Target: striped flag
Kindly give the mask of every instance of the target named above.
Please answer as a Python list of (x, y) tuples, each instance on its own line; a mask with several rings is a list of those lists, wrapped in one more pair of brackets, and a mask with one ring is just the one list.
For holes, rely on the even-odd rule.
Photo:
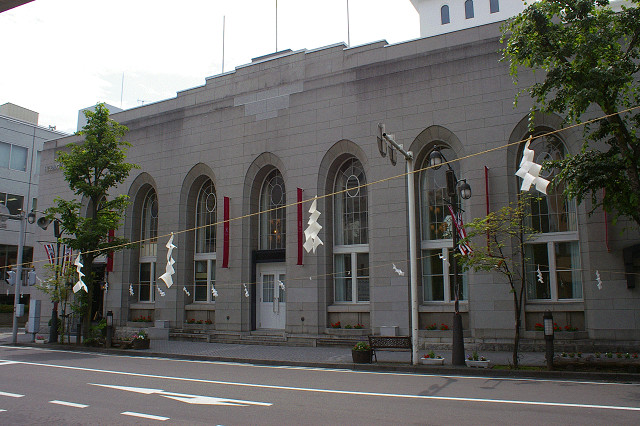
[(44, 244), (44, 248), (48, 259), (50, 264), (54, 264), (55, 258), (55, 252), (54, 245), (52, 244)]
[(67, 272), (68, 267), (73, 263), (73, 259), (72, 248), (66, 245), (63, 251), (64, 254), (62, 262), (63, 264), (62, 270), (63, 274)]
[[(447, 206), (449, 210), (453, 223), (460, 240), (467, 238), (467, 234), (462, 220), (461, 214), (459, 213), (455, 215), (451, 206)], [(461, 254), (466, 256), (473, 250), (465, 243), (459, 243), (458, 248)]]

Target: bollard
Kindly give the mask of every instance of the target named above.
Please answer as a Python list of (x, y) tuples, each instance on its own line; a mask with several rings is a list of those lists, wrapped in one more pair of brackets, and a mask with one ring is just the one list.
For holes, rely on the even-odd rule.
[(82, 324), (80, 321), (77, 325), (76, 334), (76, 345), (80, 345), (81, 343), (81, 334)]
[(546, 352), (546, 360), (547, 368), (549, 371), (553, 370), (554, 344), (553, 342), (554, 338), (554, 333), (553, 320), (552, 313), (548, 310), (546, 310), (543, 315), (544, 331), (545, 342)]

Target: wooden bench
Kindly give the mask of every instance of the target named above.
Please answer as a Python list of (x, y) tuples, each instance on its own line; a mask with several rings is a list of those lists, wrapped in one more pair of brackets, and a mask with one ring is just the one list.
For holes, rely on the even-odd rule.
[(413, 364), (413, 356), (411, 336), (368, 336), (370, 346), (372, 350), (372, 355), (377, 363), (376, 350), (408, 351), (411, 351), (411, 361)]

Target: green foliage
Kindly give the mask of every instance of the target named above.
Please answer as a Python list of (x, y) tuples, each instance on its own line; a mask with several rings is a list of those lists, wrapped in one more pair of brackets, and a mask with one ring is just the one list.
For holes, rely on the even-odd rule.
[[(640, 109), (634, 109), (640, 102), (639, 72), (640, 48), (640, 0), (629, 0), (621, 12), (613, 12), (608, 6), (609, 0), (540, 0), (532, 3), (521, 13), (502, 27), (503, 59), (510, 61), (510, 71), (517, 85), (518, 72), (521, 67), (544, 71), (544, 78), (523, 90), (533, 98), (532, 116), (538, 111), (564, 115), (569, 122), (578, 122), (589, 108), (596, 107), (608, 118), (599, 121), (593, 130), (589, 127), (585, 128), (586, 139), (581, 153), (554, 164), (560, 170), (553, 182), (565, 181), (564, 195), (581, 201), (591, 197), (594, 209), (599, 206), (619, 217), (629, 218), (640, 224), (640, 141), (637, 130), (640, 125)], [(604, 187), (606, 191), (604, 198), (598, 198), (598, 191)]]
[[(81, 196), (80, 200), (64, 200), (60, 198), (55, 199), (56, 206), (46, 210), (50, 218), (59, 217), (62, 232), (70, 237), (61, 238), (62, 242), (82, 253), (83, 270), (89, 294), (80, 291), (77, 295), (85, 320), (85, 330), (87, 330), (91, 316), (89, 300), (92, 298), (94, 277), (92, 267), (95, 257), (115, 251), (110, 247), (124, 245), (128, 240), (121, 238), (107, 239), (110, 230), (119, 228), (129, 201), (126, 195), (110, 197), (109, 192), (112, 188), (124, 182), (131, 170), (138, 166), (126, 162), (126, 152), (130, 144), (122, 139), (129, 129), (109, 118), (109, 111), (104, 104), (97, 104), (95, 112), (85, 111), (88, 123), (78, 134), (85, 137), (83, 142), (70, 145), (66, 151), (59, 152), (56, 160), (61, 165), (65, 179), (76, 196)], [(83, 199), (88, 202), (86, 215), (81, 214)]]
[(466, 270), (496, 272), (503, 276), (509, 285), (509, 293), (512, 294), (515, 324), (514, 337), (513, 365), (518, 367), (518, 354), (520, 334), (520, 328), (526, 282), (525, 271), (525, 244), (535, 237), (536, 231), (526, 224), (530, 211), (531, 203), (540, 200), (529, 193), (521, 193), (518, 200), (507, 205), (483, 218), (477, 218), (467, 225), (467, 238), (461, 240), (472, 248), (472, 252), (466, 256), (455, 254), (459, 264)]
[(369, 344), (365, 342), (357, 342), (353, 348), (354, 351), (367, 351), (371, 350), (371, 348)]

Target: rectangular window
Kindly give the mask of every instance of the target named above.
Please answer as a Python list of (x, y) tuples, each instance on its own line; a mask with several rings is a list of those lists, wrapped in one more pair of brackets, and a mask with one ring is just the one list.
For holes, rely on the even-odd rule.
[(195, 283), (194, 302), (208, 302), (215, 301), (215, 299), (211, 293), (213, 287), (215, 287), (215, 269), (216, 261), (213, 259), (209, 259), (205, 260), (196, 260), (194, 264), (195, 270)]
[(369, 293), (369, 253), (356, 253), (357, 265), (357, 301), (362, 302), (367, 302), (370, 300)]
[(491, 14), (499, 12), (499, 0), (490, 0), (490, 12)]
[(582, 285), (580, 271), (579, 241), (550, 241), (552, 242), (528, 244), (525, 248), (527, 279), (527, 299), (532, 300), (548, 300), (552, 301), (582, 298)]
[[(454, 278), (452, 269), (450, 263), (450, 258), (452, 254), (451, 248), (446, 247), (435, 249), (426, 249), (422, 250), (422, 270), (423, 302), (450, 302), (455, 300)], [(459, 281), (458, 296), (458, 300), (467, 300), (468, 295), (466, 277), (464, 273), (459, 273), (458, 277)]]
[(335, 256), (335, 302), (350, 302), (353, 300), (352, 295), (352, 277), (351, 254), (339, 254)]
[(0, 167), (5, 168), (9, 168), (10, 159), (11, 145), (3, 142), (0, 142)]
[(14, 170), (21, 171), (26, 171), (28, 153), (28, 149), (26, 148), (15, 145), (12, 145), (10, 162), (10, 166), (9, 168)]
[(10, 194), (6, 194), (5, 203), (4, 203), (9, 210), (10, 214), (15, 215), (19, 214), (19, 213), (23, 208), (24, 197), (19, 195)]
[(153, 300), (155, 288), (155, 262), (147, 262), (139, 264), (140, 281), (139, 298), (139, 302), (152, 302)]

